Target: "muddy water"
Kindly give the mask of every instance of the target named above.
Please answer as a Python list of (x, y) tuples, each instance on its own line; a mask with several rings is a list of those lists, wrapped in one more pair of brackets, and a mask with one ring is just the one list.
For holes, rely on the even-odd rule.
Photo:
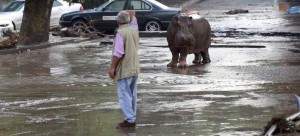
[[(300, 89), (299, 82), (300, 77), (299, 69), (300, 65), (297, 42), (291, 42), (289, 38), (269, 38), (274, 43), (264, 42), (266, 37), (255, 37), (237, 42), (249, 45), (262, 45), (266, 48), (218, 48), (217, 44), (213, 45), (210, 51), (212, 63), (205, 65), (195, 65), (191, 64), (193, 56), (188, 56), (188, 63), (190, 67), (186, 69), (170, 68), (165, 67), (171, 56), (169, 50), (166, 46), (166, 38), (141, 39), (140, 56), (142, 71), (139, 77), (138, 124), (135, 130), (115, 130), (115, 125), (122, 120), (122, 114), (117, 102), (116, 85), (107, 76), (108, 67), (110, 63), (111, 45), (100, 44), (98, 40), (74, 44), (62, 45), (15, 55), (3, 55), (0, 61), (0, 76), (1, 80), (0, 93), (0, 135), (64, 135), (68, 136), (97, 135), (105, 136), (114, 135), (136, 135), (140, 136), (147, 135), (231, 135), (258, 135), (273, 115), (293, 113), (296, 109), (293, 96)], [(221, 38), (219, 42), (229, 43), (236, 38)]]

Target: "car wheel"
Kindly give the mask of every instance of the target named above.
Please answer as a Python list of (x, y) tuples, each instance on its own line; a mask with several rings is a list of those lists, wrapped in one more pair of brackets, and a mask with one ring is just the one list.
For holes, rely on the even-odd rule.
[(75, 20), (72, 24), (72, 28), (76, 30), (77, 29), (83, 29), (84, 30), (87, 26), (86, 22), (82, 20)]
[(155, 20), (150, 20), (152, 21), (148, 21), (145, 25), (145, 31), (160, 31), (161, 30), (161, 26), (159, 22)]
[(15, 23), (12, 21), (13, 26), (13, 30), (17, 30), (16, 27)]

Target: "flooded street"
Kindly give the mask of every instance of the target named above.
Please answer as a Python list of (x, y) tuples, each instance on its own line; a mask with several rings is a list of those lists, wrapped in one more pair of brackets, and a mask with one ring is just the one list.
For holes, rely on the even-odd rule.
[[(212, 63), (205, 65), (191, 65), (192, 55), (188, 57), (189, 68), (185, 69), (171, 68), (166, 68), (171, 56), (168, 48), (154, 45), (165, 45), (167, 41), (163, 38), (141, 38), (140, 53), (142, 68), (139, 81), (138, 124), (135, 131), (136, 135), (225, 135), (233, 134), (250, 135), (259, 134), (273, 115), (282, 114), (289, 114), (296, 111), (294, 96), (300, 88), (299, 53), (290, 50), (300, 50), (283, 39), (282, 44), (275, 45), (262, 42), (265, 48), (226, 48), (213, 45), (210, 51)], [(96, 40), (74, 44), (61, 45), (20, 54), (4, 55), (0, 62), (1, 84), (0, 114), (1, 120), (0, 129), (1, 135), (125, 135), (129, 133), (115, 129), (115, 125), (123, 118), (117, 102), (116, 84), (109, 80), (107, 72), (110, 63), (111, 45), (99, 44), (100, 41)], [(266, 38), (261, 37), (262, 41)]]
[[(123, 130), (116, 129), (116, 124), (123, 120), (123, 115), (118, 104), (116, 83), (108, 78), (112, 45), (100, 39), (77, 43), (64, 44), (18, 54), (6, 55), (1, 55), (0, 64), (0, 136), (141, 136), (177, 136), (181, 135), (194, 136), (220, 136), (235, 135), (248, 136), (259, 135), (273, 116), (281, 114), (290, 115), (297, 111), (294, 95), (300, 92), (300, 44), (299, 35), (281, 35), (299, 31), (299, 15), (289, 15), (285, 13), (271, 10), (269, 5), (243, 16), (237, 14), (232, 16), (221, 14), (229, 9), (214, 11), (202, 9), (199, 3), (201, 11), (209, 20), (214, 31), (213, 41), (210, 51), (211, 63), (204, 65), (192, 65), (193, 55), (188, 55), (187, 62), (190, 66), (186, 69), (172, 68), (166, 67), (172, 57), (167, 45), (166, 37), (141, 38), (139, 52), (141, 64), (141, 72), (138, 83), (138, 105), (137, 126), (135, 130), (129, 129)], [(254, 24), (244, 24), (254, 20), (259, 20)], [(206, 4), (206, 0), (202, 4)]]

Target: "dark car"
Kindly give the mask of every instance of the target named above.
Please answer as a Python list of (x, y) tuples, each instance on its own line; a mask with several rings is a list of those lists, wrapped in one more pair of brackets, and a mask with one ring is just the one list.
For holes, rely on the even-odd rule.
[(124, 10), (136, 10), (136, 16), (138, 20), (139, 30), (142, 31), (157, 31), (166, 30), (173, 16), (180, 12), (180, 8), (171, 8), (158, 2), (154, 0), (112, 0), (102, 5), (97, 8), (90, 10), (83, 10), (85, 11), (67, 13), (62, 15), (60, 21), (60, 25), (63, 27), (72, 27), (84, 24), (91, 22), (96, 29), (101, 32), (112, 32), (118, 27), (116, 21), (116, 17), (119, 11)]

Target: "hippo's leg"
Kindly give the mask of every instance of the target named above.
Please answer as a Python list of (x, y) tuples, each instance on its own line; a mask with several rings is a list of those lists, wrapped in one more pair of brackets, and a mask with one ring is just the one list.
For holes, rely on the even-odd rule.
[(178, 67), (181, 68), (187, 68), (188, 66), (188, 64), (186, 62), (186, 58), (188, 53), (185, 51), (184, 51), (180, 53), (179, 63)]
[(168, 66), (166, 67), (177, 67), (179, 56), (179, 52), (175, 51), (172, 51), (171, 49), (172, 55), (172, 59), (170, 63), (166, 65)]
[(196, 64), (200, 64), (201, 62), (201, 57), (200, 53), (194, 53), (195, 57), (192, 63)]
[(208, 50), (208, 47), (205, 51), (201, 52), (203, 58), (202, 63), (210, 63), (211, 62)]

